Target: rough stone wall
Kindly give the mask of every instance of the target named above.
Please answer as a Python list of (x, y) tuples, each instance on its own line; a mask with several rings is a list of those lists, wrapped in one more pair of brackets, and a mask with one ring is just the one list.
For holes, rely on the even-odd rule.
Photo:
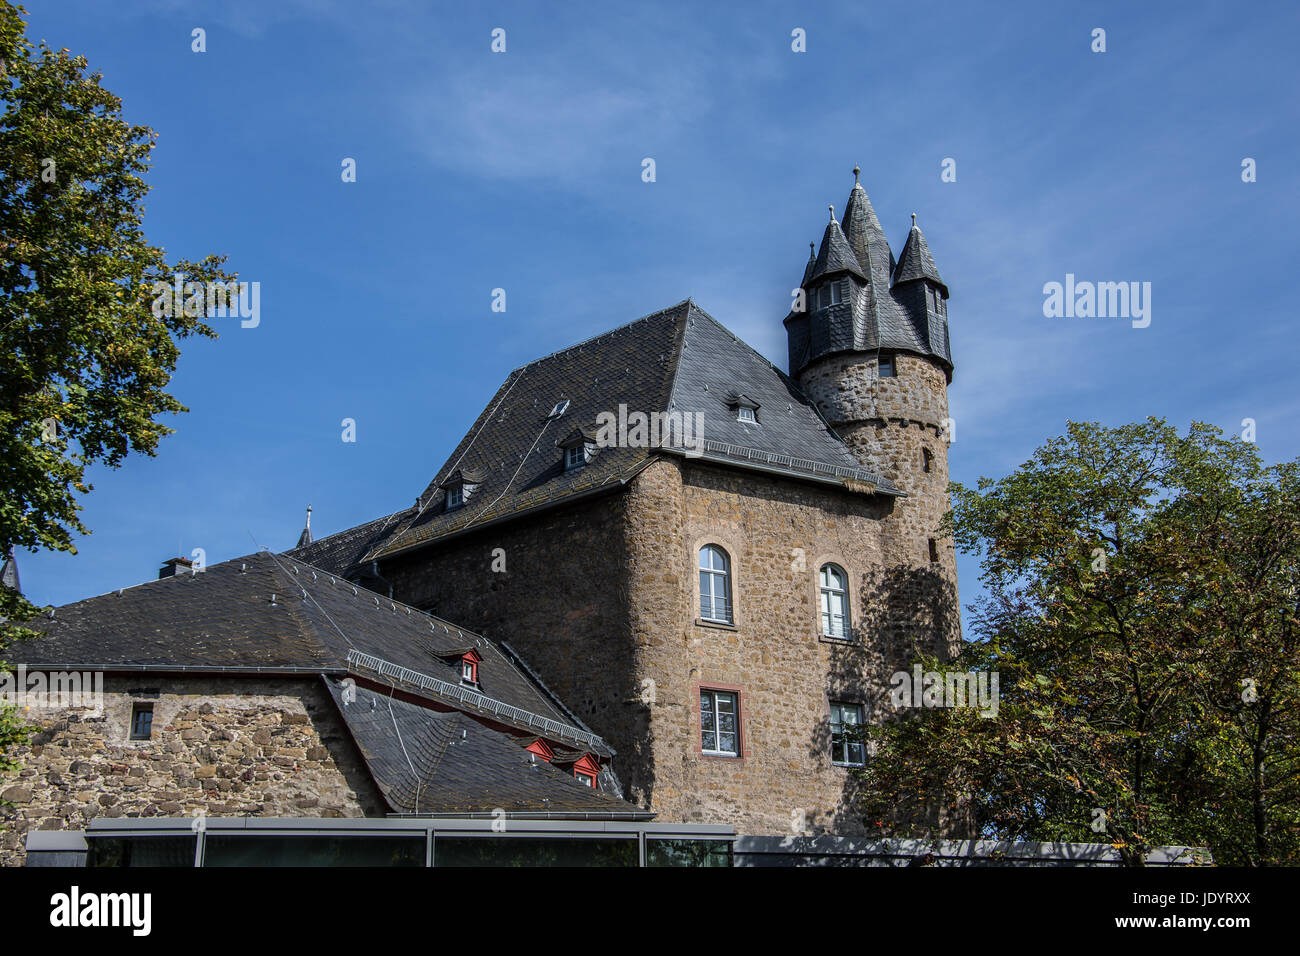
[(635, 709), (641, 691), (634, 673), (624, 541), (626, 491), (614, 491), (482, 529), (381, 563), (381, 573), (393, 586), (395, 598), (496, 640), (506, 641), (562, 702), (617, 750), (614, 769), (624, 785), (641, 777), (643, 722)]
[[(836, 701), (862, 704), (868, 716), (882, 708), (890, 676), (911, 651), (886, 624), (880, 587), (883, 555), (882, 520), (889, 511), (889, 501), (825, 487), (697, 463), (666, 460), (641, 473), (629, 497), (629, 581), (640, 680), (653, 680), (654, 699), (648, 706), (654, 763), (653, 806), (661, 820), (730, 823), (743, 833), (861, 833), (861, 823), (850, 809), (855, 784), (849, 771), (830, 762), (830, 703)], [(711, 688), (739, 693), (741, 757), (704, 756), (700, 743), (699, 690)], [(731, 559), (734, 623), (731, 627), (702, 623), (698, 603), (698, 550), (709, 543), (722, 545)], [(840, 565), (850, 578), (851, 641), (824, 640), (821, 632), (819, 570), (827, 561)]]
[[(889, 592), (899, 598), (899, 610), (911, 607), (910, 622), (919, 631), (939, 635), (938, 650), (952, 654), (961, 639), (955, 549), (951, 538), (939, 532), (940, 521), (950, 508), (948, 455), (950, 434), (945, 372), (928, 360), (906, 354), (895, 354), (895, 377), (877, 378), (875, 353), (831, 356), (813, 363), (800, 374), (801, 385), (866, 467), (882, 472), (907, 493), (886, 521), (886, 571), (894, 580)], [(934, 539), (938, 560), (931, 561), (930, 540)], [(929, 471), (924, 467), (929, 452)]]
[[(883, 533), (892, 500), (667, 457), (647, 467), (624, 491), (509, 522), (382, 564), (397, 598), (510, 643), (558, 696), (618, 751), (614, 764), (630, 800), (657, 811), (657, 820), (732, 823), (745, 833), (790, 833), (799, 813), (806, 813), (807, 832), (859, 833), (859, 823), (848, 810), (852, 781), (848, 770), (830, 765), (830, 701), (861, 703), (869, 714), (881, 707), (890, 675), (909, 659), (916, 633), (891, 619), (912, 609), (895, 607), (882, 589), (898, 585), (885, 574)], [(706, 757), (700, 750), (699, 687), (740, 690), (743, 758)], [(699, 624), (697, 550), (707, 542), (723, 545), (733, 560), (734, 628)], [(855, 641), (837, 642), (821, 639), (818, 573), (824, 562), (839, 564), (849, 576)], [(493, 550), (504, 551), (506, 570), (492, 571)]]
[[(65, 709), (32, 714), (38, 729), (27, 744), (14, 752), (22, 770), (0, 776), (0, 865), (23, 865), (26, 833), (29, 829), (82, 829), (94, 817), (192, 817), (199, 811), (210, 816), (356, 817), (381, 815), (387, 811), (320, 681), (142, 676), (109, 676), (105, 678), (103, 710)], [(154, 704), (152, 739), (145, 741), (130, 740), (131, 711), (136, 701)]]

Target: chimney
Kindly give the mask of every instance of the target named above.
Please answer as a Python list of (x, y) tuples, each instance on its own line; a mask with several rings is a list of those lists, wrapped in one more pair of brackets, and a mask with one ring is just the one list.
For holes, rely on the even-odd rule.
[(183, 557), (178, 557), (166, 560), (158, 573), (158, 578), (162, 579), (183, 574), (188, 570), (192, 574), (193, 563), (190, 559)]

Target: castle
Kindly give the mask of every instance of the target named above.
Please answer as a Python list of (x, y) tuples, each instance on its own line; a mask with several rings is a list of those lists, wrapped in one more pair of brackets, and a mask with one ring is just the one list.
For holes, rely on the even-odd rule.
[[(514, 370), (412, 507), (288, 552), (513, 647), (551, 690), (615, 749), (625, 798), (669, 821), (730, 823), (744, 832), (861, 832), (852, 811), (852, 768), (867, 756), (844, 727), (883, 714), (889, 678), (919, 650), (948, 654), (959, 640), (955, 553), (938, 526), (948, 507), (948, 386), (953, 371), (946, 315), (948, 292), (915, 219), (897, 260), (854, 169), (855, 181), (839, 222), (832, 210), (819, 247), (811, 251), (785, 322), (789, 346), (788, 376), (688, 300)], [(597, 423), (637, 415), (702, 423), (703, 434), (609, 443)]]
[[(244, 556), (201, 570), (173, 558), (154, 581), (57, 608), (35, 623), (45, 636), (5, 649), (9, 664), (54, 678), (96, 673), (96, 698), (42, 714), (34, 741), (14, 753), (23, 770), (0, 786), (0, 862), (15, 862), (47, 832), (99, 827), (91, 857), (121, 862), (133, 853), (176, 863), (218, 853), (223, 841), (116, 843), (103, 820), (212, 815), (214, 826), (300, 827), (304, 818), (454, 818), (452, 828), (510, 817), (513, 826), (624, 827), (644, 858), (712, 851), (725, 834), (860, 836), (852, 770), (871, 758), (851, 727), (885, 716), (891, 679), (921, 652), (951, 655), (960, 640), (954, 551), (939, 527), (948, 506), (948, 292), (915, 221), (896, 261), (856, 171), (850, 198), (806, 263), (788, 315), (789, 375), (777, 368), (689, 300), (514, 369), (412, 506), (317, 540), (308, 525), (291, 551)], [(672, 842), (683, 832), (705, 841), (689, 853)], [(465, 857), (482, 860), (493, 844), (478, 840)], [(440, 834), (443, 861), (457, 843)], [(419, 837), (407, 862), (425, 860)]]

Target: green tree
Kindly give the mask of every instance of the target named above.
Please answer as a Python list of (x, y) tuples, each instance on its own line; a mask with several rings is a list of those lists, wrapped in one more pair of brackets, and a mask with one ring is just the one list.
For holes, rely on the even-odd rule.
[(980, 556), (986, 597), (973, 607), (973, 639), (947, 668), (998, 672), (1001, 704), (993, 720), (964, 709), (908, 710), (867, 730), (875, 752), (864, 773), (863, 810), (869, 819), (906, 834), (932, 836), (958, 828), (995, 838), (1113, 843), (1136, 866), (1154, 844), (1206, 844), (1223, 863), (1297, 863), (1297, 770), (1300, 764), (1300, 665), (1295, 586), (1300, 569), (1300, 486), (1296, 463), (1265, 468), (1252, 444), (1225, 438), (1213, 427), (1195, 423), (1185, 435), (1155, 419), (1116, 428), (1076, 423), (1002, 480), (981, 479), (976, 490), (955, 485), (951, 529), (961, 550)]
[[(0, 0), (0, 353), (0, 559), (16, 549), (75, 551), (72, 535), (90, 533), (78, 518), (79, 497), (91, 491), (85, 470), (96, 463), (116, 468), (130, 451), (153, 455), (161, 437), (170, 431), (158, 416), (186, 410), (166, 389), (179, 357), (178, 340), (194, 334), (215, 336), (197, 310), (171, 309), (155, 315), (155, 281), (169, 282), (177, 271), (197, 282), (230, 281), (218, 256), (169, 264), (162, 249), (146, 243), (142, 225), (149, 158), (156, 136), (148, 127), (130, 125), (122, 119), (120, 99), (101, 86), (101, 74), (88, 74), (86, 58), (27, 42), (22, 8)], [(17, 593), (0, 587), (0, 647), (26, 633), (20, 625), (35, 609)], [(22, 732), (13, 713), (0, 712), (0, 759)]]

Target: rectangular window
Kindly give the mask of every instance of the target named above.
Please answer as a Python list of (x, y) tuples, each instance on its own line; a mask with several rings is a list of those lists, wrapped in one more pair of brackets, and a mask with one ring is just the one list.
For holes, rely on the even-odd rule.
[(463, 495), (461, 486), (455, 486), (447, 489), (446, 494), (446, 505), (447, 509), (458, 507), (463, 503)]
[(565, 449), (565, 466), (566, 470), (571, 470), (583, 466), (586, 462), (585, 445), (578, 445)]
[(755, 417), (754, 410), (745, 406), (738, 406), (738, 420), (742, 422), (753, 423), (755, 422)]
[(701, 723), (701, 747), (704, 754), (739, 757), (738, 702), (736, 693), (708, 690), (700, 690)]
[(150, 740), (152, 731), (153, 704), (135, 703), (132, 709), (131, 719), (130, 740)]
[(895, 361), (893, 355), (881, 355), (879, 359), (878, 372), (879, 377), (895, 377), (896, 373), (895, 368)]
[(865, 744), (859, 739), (855, 738), (851, 729), (862, 725), (863, 709), (861, 705), (837, 702), (832, 702), (830, 706), (832, 745), (832, 762), (837, 765), (846, 766), (863, 766), (865, 762)]

